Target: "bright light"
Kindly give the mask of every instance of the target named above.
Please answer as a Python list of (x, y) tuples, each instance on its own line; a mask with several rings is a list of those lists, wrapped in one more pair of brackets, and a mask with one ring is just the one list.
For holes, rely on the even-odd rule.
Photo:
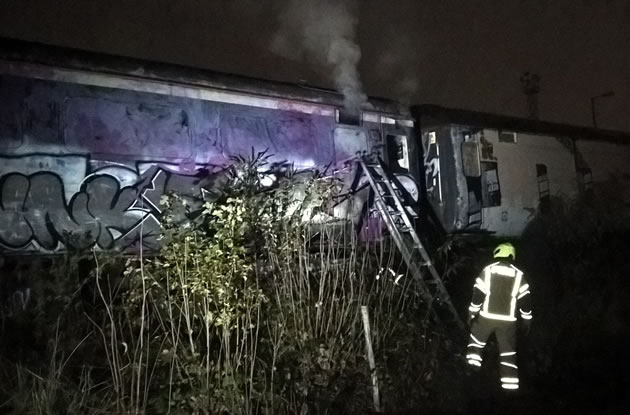
[(261, 175), (260, 176), (260, 184), (265, 187), (269, 187), (273, 185), (277, 179), (275, 175), (271, 174), (263, 174)]

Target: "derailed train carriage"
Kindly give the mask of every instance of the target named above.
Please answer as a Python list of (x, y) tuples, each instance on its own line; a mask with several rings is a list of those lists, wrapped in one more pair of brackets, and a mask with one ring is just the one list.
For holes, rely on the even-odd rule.
[[(328, 169), (349, 186), (354, 178), (357, 154), (376, 154), (394, 165), (413, 195), (418, 198), (416, 183), (421, 174), (413, 124), (408, 109), (390, 101), (371, 98), (358, 115), (344, 113), (341, 95), (331, 91), (225, 75), (12, 41), (2, 41), (0, 68), (0, 246), (13, 252), (57, 252), (68, 248), (133, 249), (140, 242), (153, 249), (160, 230), (160, 197), (171, 192), (178, 192), (192, 205), (200, 206), (225, 167), (232, 163), (231, 157), (265, 151), (272, 155), (269, 162), (292, 163), (296, 169)], [(356, 216), (362, 210), (346, 212), (338, 207), (339, 215)]]

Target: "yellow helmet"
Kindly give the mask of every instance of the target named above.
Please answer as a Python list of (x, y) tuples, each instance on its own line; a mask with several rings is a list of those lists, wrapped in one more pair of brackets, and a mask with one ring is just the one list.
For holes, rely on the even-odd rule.
[(513, 261), (515, 258), (515, 250), (514, 246), (510, 243), (502, 243), (497, 246), (493, 252), (494, 258), (507, 258), (511, 256)]

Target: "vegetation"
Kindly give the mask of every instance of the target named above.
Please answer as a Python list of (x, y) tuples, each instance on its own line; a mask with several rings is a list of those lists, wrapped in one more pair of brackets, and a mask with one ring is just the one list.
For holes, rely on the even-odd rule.
[[(440, 351), (440, 336), (423, 319), (427, 310), (399, 259), (385, 242), (363, 243), (352, 229), (327, 214), (334, 203), (340, 186), (331, 178), (289, 172), (270, 189), (261, 184), (264, 156), (236, 160), (224, 187), (214, 200), (197, 210), (176, 194), (164, 198), (163, 247), (157, 256), (138, 255), (127, 257), (91, 252), (77, 252), (42, 267), (36, 278), (50, 278), (53, 294), (39, 296), (38, 311), (20, 317), (25, 324), (14, 328), (17, 339), (34, 324), (44, 331), (33, 344), (18, 346), (34, 353), (15, 359), (15, 348), (6, 342), (2, 351), (5, 360), (0, 404), (7, 413), (170, 413), (174, 414), (329, 413), (366, 413), (374, 408), (360, 306), (368, 306), (382, 399), (386, 408), (413, 408), (420, 401), (427, 402)], [(12, 314), (4, 321), (17, 321)]]
[[(537, 311), (528, 348), (526, 371), (532, 375), (539, 387), (555, 391), (544, 393), (558, 410), (598, 413), (624, 413), (628, 403), (621, 388), (621, 375), (629, 369), (625, 358), (630, 332), (627, 320), (630, 311), (627, 300), (630, 293), (627, 281), (630, 271), (627, 255), (630, 250), (630, 213), (625, 204), (616, 182), (603, 184), (574, 201), (558, 198), (551, 200), (548, 209), (536, 217), (523, 236), (521, 243), (524, 263), (535, 278), (534, 306)], [(567, 388), (554, 388), (554, 385), (567, 385)]]
[[(535, 317), (531, 337), (521, 340), (520, 361), (524, 393), (507, 401), (498, 392), (496, 368), (490, 359), (480, 375), (462, 376), (465, 338), (449, 337), (426, 319), (427, 309), (395, 251), (384, 241), (376, 243), (361, 241), (352, 229), (328, 215), (339, 194), (339, 184), (330, 178), (288, 172), (271, 187), (262, 186), (265, 158), (237, 159), (224, 186), (213, 201), (198, 207), (176, 194), (163, 198), (163, 249), (152, 257), (141, 251), (131, 256), (98, 252), (74, 252), (49, 258), (7, 259), (0, 284), (0, 414), (102, 414), (106, 413), (237, 414), (276, 414), (369, 413), (374, 409), (360, 306), (368, 306), (381, 398), (386, 412), (422, 411), (543, 413), (549, 409), (616, 413), (624, 410), (622, 382), (608, 382), (611, 373), (630, 369), (623, 367), (628, 335), (627, 276), (628, 218), (621, 202), (603, 187), (572, 202), (553, 198), (545, 210), (539, 212), (517, 245), (518, 263), (531, 277)], [(490, 256), (493, 240), (454, 236), (438, 250), (445, 267), (444, 278), (450, 281), (455, 300), (464, 310), (476, 272)]]

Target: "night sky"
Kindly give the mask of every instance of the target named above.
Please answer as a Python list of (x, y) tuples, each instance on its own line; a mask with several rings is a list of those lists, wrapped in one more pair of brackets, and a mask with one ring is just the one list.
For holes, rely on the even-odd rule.
[[(349, 9), (356, 24), (356, 41), (361, 51), (359, 73), (366, 93), (414, 103), (426, 103), (519, 116), (526, 116), (526, 106), (519, 79), (525, 70), (537, 72), (542, 78), (539, 106), (541, 119), (583, 125), (591, 125), (590, 97), (613, 89), (615, 96), (598, 100), (598, 125), (603, 128), (630, 131), (630, 0), (559, 0), (547, 1), (513, 0), (454, 1), (440, 0), (361, 0), (358, 7)], [(278, 53), (272, 46), (286, 23), (286, 1), (206, 0), (97, 1), (3, 0), (0, 6), (0, 36), (40, 42), (291, 82), (305, 81), (313, 85), (334, 87), (330, 68), (305, 54)]]

